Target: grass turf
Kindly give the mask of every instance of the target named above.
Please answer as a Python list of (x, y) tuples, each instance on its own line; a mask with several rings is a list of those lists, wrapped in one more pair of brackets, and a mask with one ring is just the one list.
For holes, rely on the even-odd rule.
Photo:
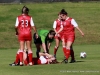
[[(99, 75), (100, 73), (100, 67), (99, 62), (100, 62), (99, 58), (100, 56), (99, 45), (75, 45), (74, 48), (75, 53), (75, 57), (77, 62), (73, 63), (63, 64), (56, 64), (42, 65), (26, 66), (9, 66), (9, 63), (12, 63), (14, 61), (16, 52), (18, 50), (14, 49), (0, 49), (0, 75), (33, 75), (31, 74), (36, 75), (56, 75), (54, 74), (61, 75), (68, 75), (66, 74), (75, 75)], [(62, 46), (61, 48), (61, 45), (57, 53), (57, 58), (59, 62), (61, 62), (63, 58)], [(84, 51), (87, 53), (87, 58), (81, 59), (83, 58), (78, 57), (80, 56), (80, 52), (81, 52)], [(53, 45), (50, 50), (51, 55), (53, 52)], [(33, 48), (34, 58), (35, 56), (35, 48)], [(70, 59), (69, 60), (70, 62)]]
[[(62, 3), (58, 2), (59, 3), (45, 3), (21, 4), (0, 4), (0, 26), (0, 66), (0, 75), (40, 75), (68, 75), (66, 74), (75, 75), (99, 75), (100, 73), (100, 68), (99, 61), (100, 63), (99, 57), (100, 59), (100, 53), (99, 49), (100, 39), (99, 40), (100, 34), (99, 35), (100, 30), (99, 26), (100, 22), (100, 15), (99, 17), (100, 11), (100, 3), (94, 2), (88, 2), (86, 3), (82, 2), (76, 3), (66, 2)], [(72, 64), (68, 63), (69, 64), (59, 64), (45, 65), (27, 66), (19, 67), (21, 66), (14, 67), (10, 67), (8, 64), (13, 62), (15, 57), (16, 52), (19, 46), (17, 39), (16, 41), (17, 37), (15, 35), (14, 26), (17, 15), (19, 15), (23, 6), (24, 5), (25, 5), (29, 7), (30, 11), (30, 16), (31, 14), (33, 18), (36, 26), (39, 29), (52, 29), (52, 26), (53, 22), (57, 17), (58, 12), (63, 8), (67, 10), (69, 16), (74, 18), (77, 22), (78, 23), (80, 28), (82, 29), (85, 34), (85, 38), (81, 38), (79, 33), (76, 30), (76, 40), (74, 44), (75, 56), (77, 62)], [(63, 57), (63, 55), (62, 48), (61, 45), (58, 51), (57, 56), (58, 61), (62, 61)], [(87, 54), (87, 58), (85, 59), (81, 59), (79, 56), (81, 51), (85, 51)], [(54, 43), (53, 44), (50, 49), (50, 52), (53, 53)], [(33, 51), (35, 57), (35, 48), (33, 43)], [(89, 44), (95, 44), (93, 45), (87, 45)], [(99, 45), (94, 45), (97, 44)]]

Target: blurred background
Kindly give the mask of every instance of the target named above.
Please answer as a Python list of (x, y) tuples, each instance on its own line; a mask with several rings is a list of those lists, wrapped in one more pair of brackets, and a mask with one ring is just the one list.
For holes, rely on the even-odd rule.
[(70, 2), (74, 2), (87, 1), (100, 1), (100, 0), (0, 0), (0, 3), (20, 3), (33, 2), (65, 2), (69, 1)]

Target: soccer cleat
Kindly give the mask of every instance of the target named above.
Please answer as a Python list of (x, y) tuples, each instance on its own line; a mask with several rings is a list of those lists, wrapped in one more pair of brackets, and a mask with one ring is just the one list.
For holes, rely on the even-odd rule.
[(53, 56), (56, 58), (56, 55)]
[(8, 64), (11, 66), (19, 66), (19, 64), (11, 63), (13, 64)]
[(68, 63), (73, 63), (77, 61), (74, 60), (72, 60)]
[(29, 64), (29, 66), (32, 66), (33, 65), (31, 61)]
[(60, 63), (65, 63), (65, 64), (69, 62), (67, 61), (69, 60), (65, 59)]
[(23, 64), (24, 63), (20, 62), (20, 66), (23, 66)]

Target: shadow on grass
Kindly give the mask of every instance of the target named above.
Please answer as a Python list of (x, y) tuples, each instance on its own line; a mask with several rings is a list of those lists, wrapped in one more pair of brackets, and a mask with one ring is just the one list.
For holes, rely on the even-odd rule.
[(78, 62), (84, 62), (86, 61), (82, 61), (78, 60), (77, 62), (76, 60), (76, 64)]

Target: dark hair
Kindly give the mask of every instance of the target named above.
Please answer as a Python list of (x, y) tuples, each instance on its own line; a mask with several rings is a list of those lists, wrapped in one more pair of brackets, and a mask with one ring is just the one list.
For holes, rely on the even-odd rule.
[(28, 14), (29, 10), (26, 6), (23, 6), (22, 11), (22, 13), (27, 14)]
[(49, 33), (50, 35), (54, 35), (55, 37), (55, 33), (56, 34), (54, 30), (50, 30)]
[(62, 14), (67, 15), (68, 13), (64, 10), (66, 9), (62, 9), (60, 12), (60, 14)]

